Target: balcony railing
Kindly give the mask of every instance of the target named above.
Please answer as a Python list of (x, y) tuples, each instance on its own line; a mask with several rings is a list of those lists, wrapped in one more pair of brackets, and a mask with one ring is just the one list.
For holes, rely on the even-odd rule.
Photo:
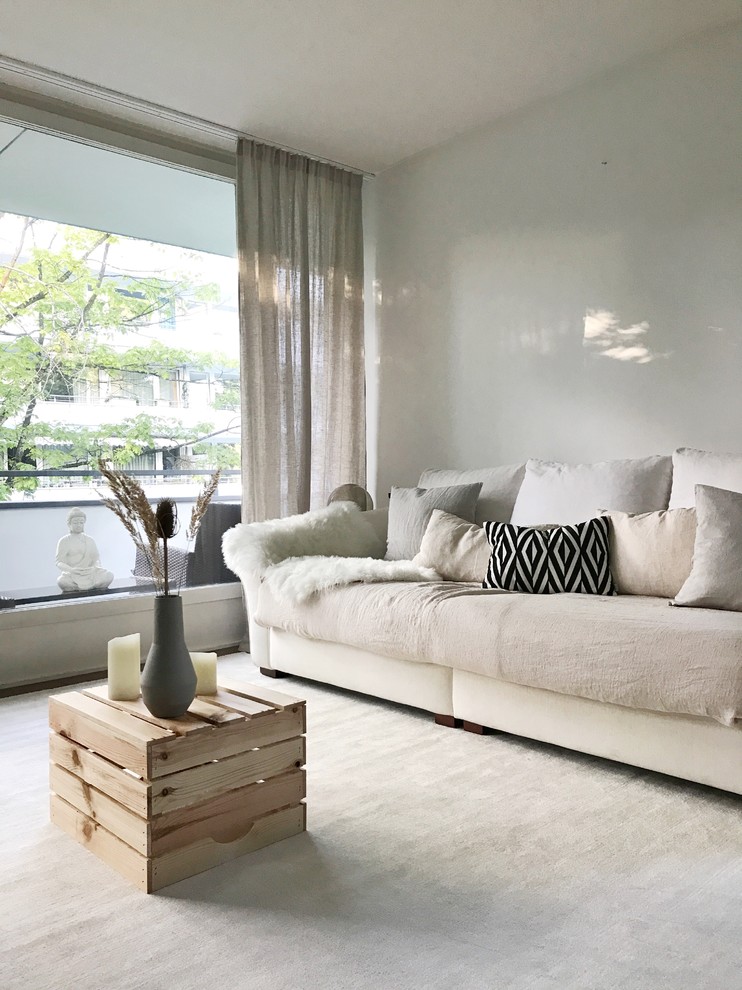
[[(93, 469), (65, 469), (51, 468), (30, 471), (0, 470), (0, 482), (9, 479), (63, 479), (62, 486), (67, 485), (67, 479), (81, 479), (95, 485), (105, 484), (100, 472)], [(185, 483), (202, 480), (213, 475), (215, 469), (189, 468), (172, 469), (166, 468), (124, 470), (143, 484), (158, 477), (170, 483)], [(221, 471), (221, 480), (240, 477), (240, 469), (226, 469)], [(0, 509), (4, 505), (0, 501)]]
[[(35, 478), (43, 487), (0, 501), (0, 543), (3, 547), (3, 565), (0, 569), (0, 609), (23, 604), (37, 604), (73, 600), (82, 596), (78, 593), (63, 593), (57, 586), (58, 571), (55, 561), (57, 541), (68, 532), (67, 515), (72, 506), (79, 506), (86, 513), (85, 532), (96, 541), (102, 567), (114, 573), (114, 582), (107, 591), (88, 593), (85, 597), (114, 594), (153, 593), (154, 589), (136, 556), (134, 544), (119, 519), (102, 502), (100, 496), (109, 492), (99, 471), (81, 468), (68, 470), (0, 471), (0, 481)], [(204, 519), (196, 543), (189, 545), (186, 536), (192, 505), (205, 480), (214, 473), (209, 469), (191, 467), (174, 469), (134, 469), (126, 472), (141, 482), (151, 502), (167, 494), (175, 500), (181, 520), (181, 531), (171, 544), (175, 556), (184, 556), (184, 583), (190, 586), (237, 581), (236, 577), (225, 569), (221, 555), (221, 537), (224, 531), (239, 522), (241, 490), (240, 473), (237, 469), (222, 472), (218, 489)]]

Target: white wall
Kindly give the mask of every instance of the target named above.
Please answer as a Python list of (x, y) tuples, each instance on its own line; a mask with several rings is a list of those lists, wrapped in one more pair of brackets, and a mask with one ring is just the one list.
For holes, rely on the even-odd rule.
[(414, 483), (425, 466), (478, 466), (519, 461), (529, 456), (583, 461), (667, 451), (681, 444), (742, 451), (742, 236), (742, 128), (742, 29), (708, 35), (671, 52), (635, 64), (403, 163), (376, 178), (377, 244), (379, 383), (378, 492), (385, 494), (392, 483)]

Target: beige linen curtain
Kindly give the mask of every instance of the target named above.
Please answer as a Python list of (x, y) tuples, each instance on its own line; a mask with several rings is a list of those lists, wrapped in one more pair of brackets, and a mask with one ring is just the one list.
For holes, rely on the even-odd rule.
[(249, 140), (240, 140), (238, 147), (237, 198), (241, 352), (243, 520), (253, 521), (306, 511), (326, 504), (328, 495), (337, 486), (350, 481), (365, 486), (365, 401), (363, 323), (363, 255), (360, 175)]

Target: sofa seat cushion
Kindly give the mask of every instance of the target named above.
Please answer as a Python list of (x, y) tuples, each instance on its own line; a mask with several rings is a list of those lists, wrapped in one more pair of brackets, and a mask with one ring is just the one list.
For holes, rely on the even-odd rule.
[(288, 607), (272, 593), (270, 585), (263, 581), (260, 588), (256, 620), (261, 625), (277, 628), (308, 638), (350, 645), (390, 657), (431, 663), (426, 653), (431, 615), (452, 596), (477, 586), (447, 582), (362, 584), (358, 583), (324, 592), (299, 605)]
[(711, 717), (727, 725), (742, 715), (742, 615), (713, 610), (682, 610), (670, 607), (665, 599), (636, 596), (599, 597), (566, 594), (543, 597), (515, 594), (488, 599), (470, 594), (450, 601), (445, 608), (445, 625), (436, 617), (428, 644), (433, 662), (446, 662), (445, 643), (456, 667), (515, 683), (634, 708)]
[(742, 717), (742, 614), (715, 610), (671, 608), (665, 599), (630, 596), (607, 597), (572, 595), (534, 596), (480, 589), (471, 584), (434, 583), (421, 585), (392, 583), (379, 585), (355, 585), (330, 591), (291, 609), (272, 599), (265, 585), (261, 586), (256, 621), (314, 639), (343, 643), (400, 659), (437, 663), (524, 685), (634, 708), (711, 717), (727, 725)]

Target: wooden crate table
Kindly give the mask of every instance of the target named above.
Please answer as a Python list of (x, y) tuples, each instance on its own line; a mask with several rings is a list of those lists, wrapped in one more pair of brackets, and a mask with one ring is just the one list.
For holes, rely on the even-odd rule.
[(152, 717), (142, 702), (109, 701), (106, 686), (52, 696), (49, 701), (51, 820), (147, 893), (305, 830), (305, 702), (261, 687), (220, 680), (218, 695), (197, 697), (186, 714), (177, 720)]

